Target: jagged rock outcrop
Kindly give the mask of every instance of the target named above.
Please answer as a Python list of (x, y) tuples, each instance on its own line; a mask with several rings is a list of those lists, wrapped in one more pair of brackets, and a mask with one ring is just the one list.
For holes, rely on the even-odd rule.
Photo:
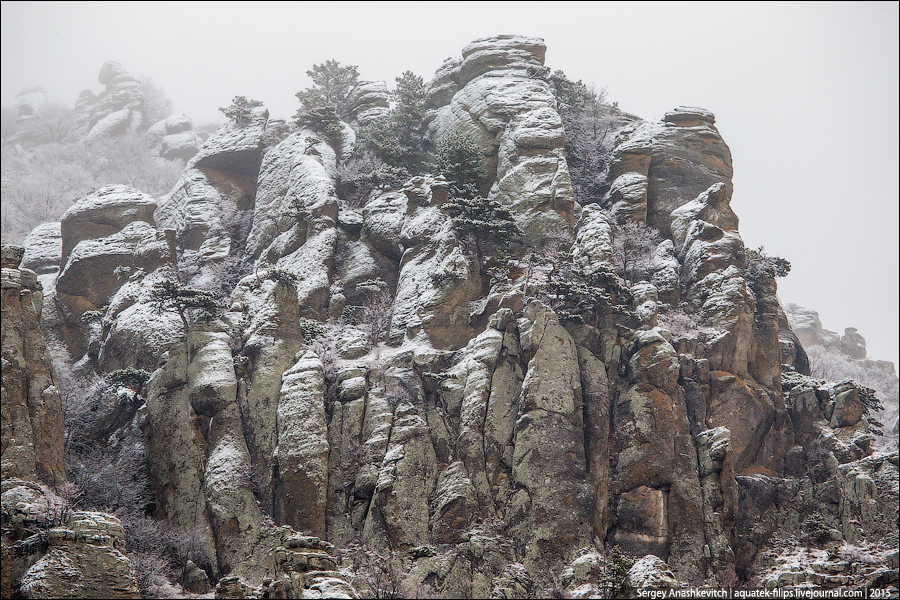
[(120, 64), (110, 60), (102, 65), (98, 78), (99, 83), (105, 86), (104, 90), (96, 94), (87, 89), (83, 91), (76, 102), (72, 126), (68, 134), (71, 140), (91, 140), (147, 130), (148, 125), (143, 93), (140, 83)]
[(724, 193), (729, 202), (733, 189), (731, 179), (733, 171), (730, 151), (715, 127), (715, 116), (705, 109), (692, 107), (679, 107), (664, 115), (662, 122), (633, 121), (618, 131), (606, 179), (609, 186), (605, 199), (619, 220), (628, 219), (643, 221), (668, 235), (670, 227), (670, 213), (719, 182), (725, 186)]
[(162, 346), (174, 340), (180, 324), (174, 315), (156, 313), (149, 302), (150, 289), (157, 281), (176, 277), (177, 270), (175, 241), (171, 235), (157, 229), (153, 216), (157, 204), (151, 197), (127, 186), (107, 186), (76, 202), (63, 216), (60, 223), (61, 239), (61, 268), (55, 282), (56, 303), (64, 323), (60, 335), (76, 360), (85, 357), (93, 364), (108, 372), (129, 365), (148, 370), (155, 368), (157, 355)]
[[(442, 348), (459, 348), (470, 338), (472, 333), (468, 326), (469, 302), (478, 298), (481, 290), (481, 282), (472, 261), (462, 253), (455, 239), (450, 218), (440, 207), (447, 199), (447, 183), (441, 179), (417, 177), (411, 180), (404, 189), (407, 199), (407, 211), (399, 236), (399, 243), (403, 249), (390, 328), (390, 339), (395, 342), (408, 338)], [(431, 274), (447, 274), (445, 278), (435, 279)]]
[(147, 134), (153, 141), (154, 147), (158, 147), (158, 152), (160, 157), (168, 160), (179, 159), (186, 162), (193, 158), (200, 150), (203, 142), (193, 130), (191, 118), (183, 114), (175, 114), (154, 124), (147, 129)]
[[(229, 123), (207, 140), (169, 196), (153, 200), (125, 187), (106, 188), (76, 203), (59, 227), (34, 232), (32, 244), (57, 243), (60, 250), (29, 248), (29, 263), (53, 284), (63, 320), (54, 325), (81, 366), (103, 372), (130, 365), (152, 370), (146, 404), (127, 426), (145, 429), (156, 516), (202, 540), (195, 567), (212, 575), (217, 597), (331, 597), (385, 593), (363, 564), (382, 566), (396, 592), (461, 597), (524, 597), (562, 585), (574, 598), (600, 593), (611, 545), (640, 558), (629, 573), (625, 589), (658, 591), (686, 584), (716, 587), (773, 568), (767, 554), (798, 539), (813, 514), (847, 544), (896, 535), (896, 456), (874, 453), (871, 394), (861, 385), (810, 380), (802, 330), (793, 331), (777, 297), (775, 274), (750, 262), (731, 205), (731, 158), (708, 110), (680, 107), (653, 123), (614, 110), (608, 170), (596, 174), (610, 217), (598, 205), (578, 206), (569, 180), (563, 124), (546, 75), (542, 40), (502, 35), (474, 42), (440, 68), (430, 85), (423, 145), (432, 146), (451, 133), (469, 136), (481, 146), (489, 176), (481, 190), (507, 207), (526, 235), (509, 252), (506, 271), (492, 277), (460, 240), (445, 206), (452, 186), (442, 177), (416, 174), (401, 189), (381, 190), (359, 209), (337, 196), (336, 173), (366, 121), (389, 112), (384, 84), (360, 83), (344, 103), (344, 135), (338, 141), (270, 119), (261, 106), (247, 123)], [(163, 278), (222, 293), (224, 309), (192, 323), (152, 311), (148, 291)], [(660, 230), (643, 266), (624, 277), (620, 243), (638, 223)], [(562, 272), (585, 284), (568, 297), (552, 288)], [(856, 355), (865, 344), (850, 330), (837, 345)]]
[(807, 375), (814, 371), (816, 376), (838, 379), (850, 377), (875, 390), (884, 409), (873, 415), (883, 424), (883, 434), (877, 442), (876, 447), (889, 450), (896, 446), (897, 439), (900, 434), (900, 399), (898, 395), (898, 380), (895, 366), (892, 362), (876, 360), (866, 356), (865, 338), (854, 328), (845, 328), (845, 336), (823, 329), (816, 312), (793, 304), (786, 304), (784, 319), (789, 322), (808, 353), (804, 352), (806, 369), (795, 367), (797, 371)]
[(43, 482), (53, 486), (65, 482), (65, 466), (63, 451), (63, 410), (61, 398), (40, 324), (43, 305), (42, 288), (34, 271), (20, 266), (25, 250), (21, 247), (3, 245), (0, 260), (2, 276), (2, 466), (3, 476)]
[(792, 303), (788, 303), (783, 307), (792, 328), (796, 333), (800, 341), (805, 348), (817, 346), (840, 349), (840, 335), (824, 329), (816, 311), (804, 308)]
[(354, 86), (343, 101), (343, 120), (352, 126), (356, 130), (381, 117), (388, 115), (390, 111), (390, 105), (389, 101), (390, 95), (385, 82), (377, 82), (363, 81)]
[(154, 374), (149, 383), (148, 400), (148, 449), (150, 456), (159, 457), (150, 464), (150, 476), (159, 504), (158, 513), (181, 529), (188, 531), (198, 529), (204, 537), (204, 554), (216, 573), (227, 573), (238, 567), (243, 557), (251, 553), (262, 522), (260, 508), (250, 488), (251, 459), (246, 445), (238, 397), (239, 389), (228, 343), (228, 333), (220, 327), (199, 325), (188, 332), (185, 340), (170, 347), (165, 363)]
[(141, 598), (131, 563), (125, 556), (125, 532), (119, 520), (112, 516), (99, 512), (72, 512), (65, 527), (50, 529), (48, 536), (49, 550), (23, 577), (20, 586), (28, 598)]
[(564, 151), (565, 134), (549, 84), (537, 76), (543, 69), (546, 46), (541, 39), (507, 35), (476, 40), (464, 48), (460, 57), (447, 60), (430, 83), (426, 117), (427, 137), (433, 145), (451, 131), (472, 138), (483, 149), (488, 176), (485, 188), (489, 196), (509, 208), (528, 242), (533, 245), (550, 233), (572, 233), (580, 208), (575, 202)]

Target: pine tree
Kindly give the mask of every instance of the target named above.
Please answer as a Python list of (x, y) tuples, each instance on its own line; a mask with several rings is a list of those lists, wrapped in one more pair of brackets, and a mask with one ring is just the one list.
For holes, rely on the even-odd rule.
[(163, 280), (153, 286), (150, 293), (150, 302), (156, 314), (161, 314), (168, 311), (173, 311), (177, 312), (184, 326), (185, 334), (189, 328), (189, 322), (187, 318), (188, 310), (200, 310), (207, 316), (213, 315), (223, 307), (216, 295), (212, 292), (187, 287), (177, 281)]
[(451, 216), (455, 232), (466, 248), (474, 247), (479, 261), (483, 263), (486, 250), (489, 246), (497, 250), (506, 250), (514, 240), (522, 235), (522, 231), (515, 222), (509, 210), (502, 206), (495, 200), (478, 195), (471, 198), (464, 197), (452, 198), (441, 207)]
[(328, 60), (324, 63), (319, 65), (313, 65), (312, 69), (305, 73), (313, 80), (313, 86), (296, 94), (302, 105), (302, 110), (306, 111), (326, 105), (330, 105), (339, 108), (352, 88), (357, 84), (358, 78), (357, 65), (342, 66), (335, 60)]
[(470, 137), (456, 131), (452, 131), (441, 138), (436, 145), (435, 152), (435, 170), (446, 178), (450, 185), (449, 192), (451, 198), (461, 198), (472, 199), (480, 194), (478, 186), (488, 176), (483, 165), (483, 153), (479, 145)]
[(249, 100), (243, 96), (236, 96), (229, 107), (218, 109), (223, 113), (238, 126), (244, 126), (252, 123), (252, 110), (262, 105), (261, 101), (253, 100)]

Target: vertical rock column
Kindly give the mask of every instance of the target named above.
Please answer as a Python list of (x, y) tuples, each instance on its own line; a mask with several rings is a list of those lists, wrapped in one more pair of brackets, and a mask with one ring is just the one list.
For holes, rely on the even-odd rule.
[(512, 478), (517, 490), (512, 496), (507, 511), (513, 537), (524, 546), (525, 563), (536, 569), (558, 564), (561, 557), (568, 557), (575, 549), (591, 543), (594, 493), (587, 481), (583, 423), (582, 392), (576, 347), (570, 335), (557, 321), (555, 314), (542, 303), (531, 302), (518, 322), (522, 350), (531, 355), (523, 385), (515, 436)]
[(19, 268), (25, 249), (15, 246), (2, 246), (0, 261), (2, 265), (2, 363), (2, 472), (3, 478), (14, 477), (29, 480), (37, 480), (55, 486), (65, 481), (64, 453), (63, 449), (64, 431), (62, 403), (59, 390), (56, 386), (45, 339), (39, 327), (43, 298), (36, 274), (32, 270)]

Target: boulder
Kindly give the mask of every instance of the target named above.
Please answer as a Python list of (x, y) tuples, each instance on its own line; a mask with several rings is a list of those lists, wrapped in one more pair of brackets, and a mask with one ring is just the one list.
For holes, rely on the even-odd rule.
[(19, 587), (26, 590), (29, 598), (141, 598), (132, 564), (125, 556), (125, 532), (120, 521), (111, 515), (95, 512), (73, 512), (65, 527), (51, 529), (48, 536), (48, 552), (26, 572)]
[(141, 84), (131, 76), (121, 64), (113, 61), (107, 61), (102, 66), (97, 80), (106, 88), (96, 95), (86, 89), (79, 97), (74, 108), (73, 124), (68, 133), (69, 139), (73, 141), (87, 140), (91, 141), (145, 131), (151, 123), (146, 122), (146, 108)]
[(352, 88), (343, 102), (342, 118), (357, 130), (375, 120), (387, 115), (390, 110), (389, 98), (390, 94), (384, 82), (361, 81)]

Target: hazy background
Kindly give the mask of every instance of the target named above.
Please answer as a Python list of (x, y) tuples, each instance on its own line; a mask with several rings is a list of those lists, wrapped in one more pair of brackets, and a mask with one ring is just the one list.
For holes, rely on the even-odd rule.
[(362, 79), (392, 81), (407, 69), (429, 80), (441, 63), (476, 38), (505, 33), (542, 37), (548, 43), (546, 66), (605, 88), (620, 108), (648, 119), (682, 104), (711, 109), (734, 157), (734, 207), (745, 243), (791, 260), (791, 276), (779, 281), (779, 298), (819, 311), (824, 327), (840, 332), (852, 325), (867, 339), (869, 356), (898, 362), (898, 90), (898, 2), (850, 3), (551, 3), (374, 3), (2, 2), (2, 104), (8, 107), (24, 87), (43, 83), (50, 98), (73, 105), (81, 89), (101, 90), (97, 75), (103, 62), (116, 59), (134, 76), (149, 76), (195, 124), (223, 120), (218, 108), (228, 105), (235, 94), (263, 101), (274, 117), (290, 118), (299, 106), (294, 93), (312, 84), (304, 72), (327, 59), (357, 65)]

